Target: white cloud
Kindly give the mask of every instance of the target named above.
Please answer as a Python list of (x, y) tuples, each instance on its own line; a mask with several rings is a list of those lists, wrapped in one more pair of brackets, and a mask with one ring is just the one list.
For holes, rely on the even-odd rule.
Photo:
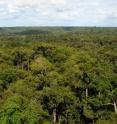
[(117, 1), (115, 0), (93, 0), (0, 0), (0, 19), (9, 19), (13, 18), (24, 19), (24, 18), (29, 19), (37, 19), (58, 20), (60, 21), (65, 20), (87, 20), (92, 20), (95, 22), (97, 22), (105, 20), (111, 18), (117, 18)]

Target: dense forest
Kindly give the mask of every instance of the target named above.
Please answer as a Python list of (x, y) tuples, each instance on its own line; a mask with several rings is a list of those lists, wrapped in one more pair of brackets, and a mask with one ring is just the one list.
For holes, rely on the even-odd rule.
[(117, 124), (117, 28), (78, 27), (27, 27), (16, 27), (2, 28), (1, 26), (0, 31), (0, 124)]

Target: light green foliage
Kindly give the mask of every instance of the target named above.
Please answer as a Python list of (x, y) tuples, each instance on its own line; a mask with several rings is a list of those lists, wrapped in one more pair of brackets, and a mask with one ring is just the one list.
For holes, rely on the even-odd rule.
[(45, 75), (47, 72), (52, 70), (52, 65), (47, 59), (42, 57), (39, 57), (37, 58), (32, 62), (30, 66), (31, 70), (34, 74), (41, 74)]

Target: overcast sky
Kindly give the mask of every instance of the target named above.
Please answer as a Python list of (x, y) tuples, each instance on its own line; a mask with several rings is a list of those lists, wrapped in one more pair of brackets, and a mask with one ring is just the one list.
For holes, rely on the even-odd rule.
[(0, 0), (0, 27), (3, 26), (116, 26), (117, 28), (117, 0)]

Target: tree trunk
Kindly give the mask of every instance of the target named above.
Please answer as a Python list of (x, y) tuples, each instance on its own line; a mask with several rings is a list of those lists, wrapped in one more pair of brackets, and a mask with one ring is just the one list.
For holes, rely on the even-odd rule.
[(30, 62), (28, 57), (28, 73), (30, 68)]
[(99, 98), (101, 95), (100, 91), (98, 94)]
[(93, 118), (93, 124), (95, 124), (95, 120)]
[(86, 88), (86, 97), (88, 97), (88, 88)]
[(115, 101), (112, 102), (114, 103), (108, 103), (103, 105), (112, 105), (114, 108), (115, 113), (117, 114), (117, 105)]
[(56, 116), (56, 109), (54, 109), (53, 112), (53, 121), (55, 124), (57, 119)]
[(59, 115), (59, 124), (61, 124), (61, 115)]
[(65, 115), (66, 119), (65, 120), (65, 124), (68, 124), (68, 114), (66, 113)]
[(113, 103), (115, 112), (117, 115), (117, 106), (116, 102)]

